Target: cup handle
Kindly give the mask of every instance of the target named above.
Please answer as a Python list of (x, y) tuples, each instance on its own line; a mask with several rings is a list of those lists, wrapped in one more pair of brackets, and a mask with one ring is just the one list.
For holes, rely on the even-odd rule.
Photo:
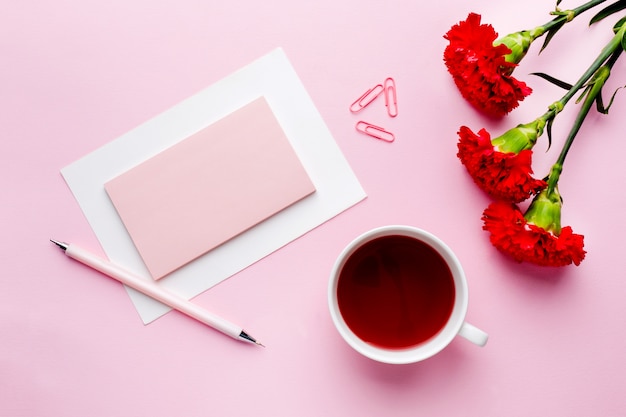
[(458, 334), (473, 343), (481, 347), (485, 346), (488, 340), (488, 334), (474, 326), (466, 322), (464, 322)]

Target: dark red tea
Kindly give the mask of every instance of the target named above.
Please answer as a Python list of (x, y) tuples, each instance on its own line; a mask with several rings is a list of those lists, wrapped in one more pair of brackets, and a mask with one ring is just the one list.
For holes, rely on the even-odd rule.
[(397, 349), (415, 346), (431, 338), (443, 328), (451, 314), (455, 298), (455, 292), (452, 274), (448, 266), (440, 254), (427, 244), (409, 237), (397, 235), (391, 235), (377, 238), (363, 245), (352, 254), (340, 272), (337, 291), (339, 309), (346, 323), (357, 336), (366, 342), (385, 348)]

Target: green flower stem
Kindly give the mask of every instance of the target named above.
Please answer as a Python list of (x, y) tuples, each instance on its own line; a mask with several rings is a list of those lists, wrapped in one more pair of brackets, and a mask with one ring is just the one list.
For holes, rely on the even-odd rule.
[(564, 106), (576, 93), (596, 72), (620, 47), (621, 49), (621, 41), (626, 31), (626, 25), (623, 25), (606, 47), (605, 47), (587, 70), (581, 77), (563, 97), (560, 101)]
[(568, 22), (572, 20), (577, 16), (590, 9), (606, 1), (607, 0), (593, 0), (584, 4), (573, 9), (562, 11), (558, 9), (550, 14), (559, 16), (541, 27), (545, 33), (546, 32), (553, 28)]
[[(563, 108), (568, 101), (591, 79), (586, 95), (585, 99), (569, 133), (565, 143), (557, 160), (553, 166), (548, 179), (548, 193), (555, 188), (561, 173), (564, 161), (583, 122), (610, 75), (610, 70), (616, 59), (623, 49), (621, 44), (626, 32), (626, 25), (622, 25), (613, 38), (579, 80), (561, 99), (550, 108)], [(552, 110), (549, 110), (546, 115), (550, 114)], [(556, 116), (555, 112), (552, 117)]]
[[(528, 51), (532, 43), (538, 38), (547, 33), (549, 38), (553, 36), (563, 25), (571, 21), (580, 14), (602, 3), (607, 0), (593, 0), (573, 9), (563, 11), (557, 8), (549, 14), (558, 16), (545, 24), (530, 30), (524, 30), (509, 34), (495, 41), (494, 46), (502, 44), (507, 46), (512, 51), (505, 56), (505, 60), (510, 63), (519, 64)], [(505, 74), (509, 75), (513, 72), (514, 67), (502, 68)], [(546, 40), (545, 47), (549, 40)]]
[[(585, 84), (607, 60), (612, 59), (615, 52), (620, 49), (622, 39), (626, 28), (626, 24), (623, 24), (609, 44), (605, 47), (587, 70), (573, 86), (568, 91), (561, 99), (549, 106), (549, 110), (537, 119), (543, 127), (550, 119), (552, 119), (564, 108), (567, 103)], [(568, 16), (579, 14), (607, 0), (594, 0), (569, 11)], [(556, 19), (540, 27), (547, 31), (554, 25), (558, 24), (562, 20)], [(564, 15), (562, 19), (568, 19)]]
[(545, 24), (537, 27), (531, 30), (527, 30), (509, 35), (496, 43), (505, 43), (512, 51), (510, 61), (519, 63), (523, 57), (533, 41), (542, 36), (546, 33), (553, 29), (557, 29), (561, 26), (573, 20), (574, 18), (588, 10), (606, 1), (607, 0), (592, 0), (582, 5), (570, 10), (557, 10), (550, 13), (550, 14), (558, 16)]

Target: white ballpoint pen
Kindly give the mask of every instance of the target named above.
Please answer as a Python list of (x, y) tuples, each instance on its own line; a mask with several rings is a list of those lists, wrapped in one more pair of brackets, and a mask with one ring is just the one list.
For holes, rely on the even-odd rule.
[(75, 245), (52, 240), (50, 241), (62, 249), (67, 256), (84, 264), (154, 299), (203, 323), (210, 327), (223, 333), (237, 340), (253, 343), (257, 345), (264, 346), (248, 334), (240, 327), (216, 315), (205, 310), (184, 298), (166, 290), (155, 283), (139, 277), (126, 270)]

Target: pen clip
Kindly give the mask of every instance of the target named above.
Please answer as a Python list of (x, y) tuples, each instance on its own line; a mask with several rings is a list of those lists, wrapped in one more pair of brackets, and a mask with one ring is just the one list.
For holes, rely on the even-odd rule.
[(388, 77), (384, 83), (384, 92), (385, 104), (387, 108), (387, 112), (390, 117), (395, 117), (398, 115), (397, 96), (397, 92), (394, 78)]
[(369, 89), (361, 96), (355, 101), (354, 101), (350, 107), (350, 111), (354, 113), (361, 111), (362, 109), (366, 107), (385, 90), (382, 84), (377, 84), (377, 85)]
[(356, 130), (360, 132), (368, 135), (377, 139), (387, 142), (394, 142), (395, 138), (394, 134), (388, 131), (383, 128), (363, 121), (359, 121), (356, 125)]

